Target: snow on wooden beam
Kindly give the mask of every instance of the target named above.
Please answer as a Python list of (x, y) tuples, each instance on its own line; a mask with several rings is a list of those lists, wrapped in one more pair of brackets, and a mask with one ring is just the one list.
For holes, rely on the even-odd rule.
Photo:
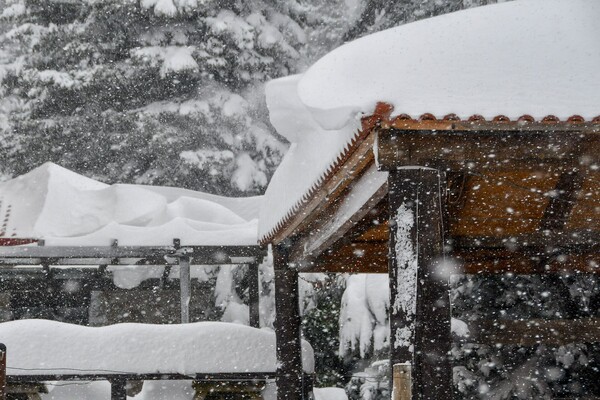
[(390, 360), (392, 365), (403, 364), (412, 366), (412, 399), (450, 399), (452, 395), (452, 372), (448, 357), (451, 345), (450, 328), (450, 305), (448, 281), (449, 276), (444, 273), (443, 249), (444, 239), (442, 204), (445, 185), (444, 174), (432, 169), (415, 168), (390, 171), (388, 180), (390, 216), (390, 259), (389, 263), (390, 285)]
[(245, 264), (251, 262), (260, 262), (266, 253), (266, 249), (258, 246), (187, 246), (177, 249), (173, 246), (0, 246), (0, 265), (36, 265), (44, 263), (51, 265), (84, 265), (113, 264), (112, 260), (127, 259), (137, 259), (146, 260), (148, 264), (156, 263), (161, 264), (169, 261), (164, 258), (173, 258), (173, 264), (178, 256), (184, 255), (192, 259), (194, 264), (201, 265), (224, 264)]

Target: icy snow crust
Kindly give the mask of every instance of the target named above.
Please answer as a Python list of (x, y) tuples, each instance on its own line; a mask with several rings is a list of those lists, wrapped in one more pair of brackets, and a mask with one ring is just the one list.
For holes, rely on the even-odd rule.
[(317, 62), (303, 74), (271, 81), (265, 89), (272, 125), (293, 144), (267, 188), (265, 205), (260, 217), (259, 238), (265, 240), (305, 203), (313, 189), (319, 186), (358, 132), (360, 116), (373, 114), (377, 102), (386, 102), (394, 106), (395, 115), (408, 114), (415, 119), (428, 112), (439, 118), (452, 113), (464, 119), (477, 114), (489, 119), (502, 114), (514, 120), (527, 113), (538, 120), (551, 114), (563, 119), (577, 114), (589, 120), (600, 115), (600, 0), (520, 0), (456, 12), (401, 26), (370, 35), (337, 48)]
[(182, 245), (257, 245), (257, 218), (261, 197), (237, 198), (228, 198), (177, 188), (134, 185), (107, 185), (82, 176), (51, 163), (47, 163), (26, 174), (9, 181), (0, 183), (0, 215), (8, 215), (8, 223), (3, 236), (43, 238), (47, 245), (90, 245), (107, 246), (116, 238), (120, 245), (172, 245), (174, 238), (179, 238)]
[[(174, 325), (122, 324), (103, 327), (86, 327), (45, 320), (20, 320), (0, 323), (0, 336), (9, 350), (7, 373), (11, 375), (30, 375), (71, 374), (80, 370), (81, 374), (102, 373), (133, 373), (140, 374), (163, 373), (183, 374), (206, 373), (266, 372), (276, 372), (275, 334), (271, 330), (253, 328), (236, 324), (217, 322), (204, 322)], [(312, 373), (314, 369), (313, 350), (307, 342), (303, 340), (303, 367), (306, 372)]]

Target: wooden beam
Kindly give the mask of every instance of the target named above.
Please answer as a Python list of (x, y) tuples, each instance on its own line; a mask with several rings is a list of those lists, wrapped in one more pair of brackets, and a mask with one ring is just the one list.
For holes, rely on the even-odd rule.
[(260, 328), (260, 310), (259, 306), (260, 290), (260, 284), (259, 265), (255, 263), (248, 265), (248, 289), (249, 323), (250, 327)]
[(316, 217), (313, 229), (307, 229), (305, 234), (297, 238), (290, 259), (294, 262), (317, 257), (349, 232), (353, 226), (366, 217), (369, 213), (387, 194), (387, 173), (378, 171), (374, 162), (341, 194), (339, 200), (321, 212), (321, 217)]
[(7, 350), (6, 346), (2, 343), (0, 343), (0, 400), (6, 400), (7, 390), (7, 378), (6, 374), (7, 362)]
[(306, 260), (302, 263), (302, 268), (303, 272), (325, 272), (348, 273), (388, 273), (388, 254), (389, 250), (387, 241), (383, 242), (370, 242), (344, 243), (322, 254), (318, 257), (314, 259)]
[(191, 296), (191, 288), (190, 259), (187, 257), (180, 257), (179, 260), (180, 289), (180, 296), (181, 322), (182, 324), (190, 322), (190, 317), (189, 313)]
[(183, 246), (177, 250), (174, 246), (11, 246), (0, 246), (0, 265), (90, 265), (113, 264), (113, 260), (126, 259), (139, 259), (146, 260), (148, 264), (156, 263), (160, 265), (165, 264), (165, 257), (173, 258), (184, 255), (188, 257), (192, 257), (197, 265), (240, 264), (251, 262), (260, 262), (266, 254), (266, 248), (257, 246)]
[[(546, 131), (521, 132), (461, 131), (451, 132), (379, 129), (377, 145), (378, 161), (383, 169), (388, 170), (407, 165), (417, 165), (435, 168), (447, 171), (496, 169), (509, 167), (515, 169), (536, 169), (557, 164), (565, 169), (581, 167), (580, 160), (587, 150), (593, 148), (594, 141), (598, 141), (599, 135), (595, 133), (585, 135), (580, 132)], [(590, 154), (591, 159), (598, 159), (598, 154)]]
[(584, 180), (584, 175), (577, 170), (573, 170), (562, 173), (557, 183), (553, 194), (550, 198), (549, 203), (540, 222), (539, 230), (543, 231), (562, 231), (567, 223), (576, 200), (577, 193), (582, 187)]
[(431, 169), (416, 168), (389, 171), (390, 240), (390, 259), (389, 263), (390, 285), (390, 360), (392, 368), (395, 364), (412, 364), (412, 399), (451, 399), (453, 390), (452, 381), (452, 371), (449, 360), (449, 352), (451, 347), (450, 320), (449, 276), (443, 274), (443, 248), (442, 191), (446, 187), (443, 173)]
[(530, 132), (549, 131), (572, 132), (600, 133), (600, 123), (588, 122), (578, 122), (576, 123), (563, 121), (553, 122), (542, 122), (534, 121), (530, 122), (522, 121), (506, 121), (504, 122), (479, 120), (469, 121), (460, 121), (433, 119), (435, 120), (421, 120), (407, 119), (399, 117), (391, 120), (381, 122), (381, 126), (386, 129), (393, 128), (401, 130), (434, 131), (484, 131), (497, 133), (502, 132)]
[(273, 247), (275, 286), (276, 318), (275, 317), (276, 351), (278, 363), (276, 382), (278, 400), (301, 400), (303, 396), (303, 374), (301, 340), (301, 319), (299, 307), (298, 278), (298, 271), (290, 263), (290, 247), (280, 244)]
[(600, 231), (596, 232), (572, 232), (547, 231), (530, 234), (517, 235), (506, 237), (495, 237), (485, 236), (481, 237), (473, 236), (463, 236), (453, 237), (451, 241), (452, 248), (456, 250), (467, 250), (476, 251), (479, 249), (505, 249), (515, 252), (524, 250), (528, 253), (534, 252), (538, 254), (563, 252), (600, 250)]
[(564, 320), (560, 319), (556, 320), (537, 319), (529, 320), (482, 320), (472, 321), (468, 323), (470, 334), (467, 339), (469, 342), (482, 343), (493, 345), (500, 344), (506, 345), (533, 346), (540, 344), (560, 346), (572, 343), (600, 343), (600, 318), (583, 318), (582, 319)]

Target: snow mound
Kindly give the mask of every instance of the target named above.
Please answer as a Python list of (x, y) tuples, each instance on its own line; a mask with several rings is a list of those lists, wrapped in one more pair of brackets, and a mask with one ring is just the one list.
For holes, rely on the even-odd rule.
[[(0, 323), (0, 336), (8, 351), (7, 375), (27, 375), (72, 374), (74, 370), (89, 374), (131, 373), (138, 374), (166, 373), (177, 374), (259, 372), (276, 372), (276, 355), (275, 334), (269, 330), (253, 328), (236, 324), (217, 322), (204, 322), (175, 325), (122, 324), (103, 327), (87, 327), (45, 320), (21, 320)], [(303, 364), (305, 372), (312, 373), (314, 369), (313, 350), (305, 340), (303, 346)]]
[(113, 239), (117, 239), (120, 245), (171, 245), (174, 238), (180, 238), (182, 245), (257, 245), (257, 220), (260, 197), (230, 199), (183, 189), (134, 185), (107, 185), (82, 176), (52, 163), (47, 163), (26, 174), (9, 181), (0, 183), (0, 215), (5, 222), (0, 231), (0, 237), (28, 237), (45, 239), (47, 245), (110, 245)]
[(344, 389), (340, 388), (332, 387), (325, 388), (313, 388), (314, 396), (315, 400), (348, 400), (348, 397)]
[(456, 12), (408, 24), (373, 34), (341, 46), (319, 60), (303, 74), (271, 81), (265, 89), (272, 125), (293, 144), (270, 182), (260, 220), (259, 239), (266, 242), (307, 200), (323, 182), (358, 134), (360, 117), (373, 114), (377, 102), (386, 102), (393, 106), (395, 115), (406, 114), (415, 119), (428, 112), (439, 119), (451, 113), (465, 119), (478, 114), (489, 120), (501, 114), (513, 120), (528, 114), (539, 120), (551, 114), (563, 120), (576, 114), (590, 121), (600, 115), (600, 49), (597, 42), (600, 37), (600, 2), (596, 0), (519, 0)]
[(600, 34), (600, 3), (596, 0), (526, 0), (475, 8), (439, 16), (376, 33), (342, 46), (322, 58), (305, 73), (298, 86), (299, 97), (313, 112), (315, 118), (327, 129), (338, 128), (358, 113), (372, 114), (377, 102), (386, 102), (394, 106), (394, 112), (408, 114), (415, 119), (427, 112), (439, 117), (453, 113), (464, 119), (477, 113), (489, 119), (502, 114), (514, 120), (526, 113), (539, 120), (550, 114), (562, 119), (576, 114), (590, 120), (600, 114), (600, 51), (598, 45)]

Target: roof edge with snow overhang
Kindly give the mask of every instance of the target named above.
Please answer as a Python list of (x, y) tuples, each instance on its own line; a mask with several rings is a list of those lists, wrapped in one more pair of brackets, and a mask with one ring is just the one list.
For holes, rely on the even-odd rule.
[[(272, 81), (267, 89), (267, 99), (272, 123), (278, 131), (291, 141), (292, 145), (269, 185), (259, 219), (259, 243), (271, 243), (339, 170), (376, 124), (386, 128), (414, 130), (584, 130), (600, 131), (600, 51), (593, 52), (593, 37), (600, 37), (600, 26), (594, 22), (600, 17), (600, 3), (592, 0), (522, 0), (448, 14), (380, 32), (344, 45), (325, 56), (302, 75)], [(314, 152), (323, 158), (317, 162), (303, 161), (316, 159)]]

